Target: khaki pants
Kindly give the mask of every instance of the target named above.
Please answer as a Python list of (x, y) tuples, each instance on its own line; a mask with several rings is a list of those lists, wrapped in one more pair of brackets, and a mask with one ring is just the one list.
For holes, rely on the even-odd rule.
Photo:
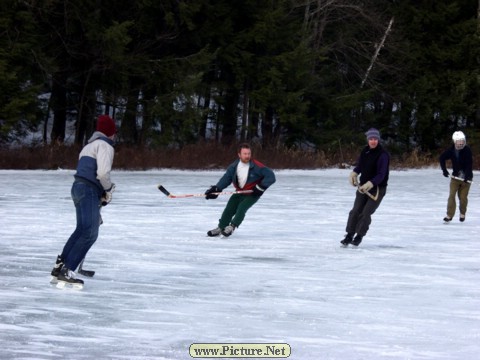
[(450, 191), (448, 199), (447, 208), (447, 216), (452, 219), (455, 214), (456, 208), (456, 195), (458, 194), (460, 214), (465, 215), (467, 210), (468, 200), (468, 195), (471, 184), (460, 180), (455, 179), (451, 179), (450, 186)]

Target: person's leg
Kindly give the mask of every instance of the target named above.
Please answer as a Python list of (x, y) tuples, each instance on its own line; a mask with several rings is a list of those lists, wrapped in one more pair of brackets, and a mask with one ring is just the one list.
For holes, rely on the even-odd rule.
[(100, 212), (98, 193), (94, 188), (84, 183), (78, 182), (72, 188), (72, 192), (77, 214), (77, 227), (65, 245), (62, 255), (65, 263), (65, 267), (73, 271), (76, 269), (98, 237), (99, 228)]
[(365, 195), (357, 191), (353, 206), (349, 213), (346, 228), (346, 232), (352, 236), (355, 234), (359, 217), (365, 205), (369, 198)]
[(465, 183), (464, 181), (459, 187), (458, 191), (459, 205), (460, 216), (464, 215), (463, 216), (463, 219), (466, 213), (468, 204), (468, 196), (470, 188), (470, 183)]
[(455, 214), (456, 208), (456, 195), (458, 191), (461, 181), (456, 180), (452, 179), (450, 183), (449, 191), (449, 195), (447, 203), (447, 218), (452, 219)]
[(247, 195), (243, 195), (243, 197), (237, 207), (237, 210), (232, 220), (231, 219), (231, 224), (235, 226), (235, 227), (239, 227), (242, 223), (248, 210), (259, 200), (259, 197), (255, 196)]
[(226, 206), (219, 220), (219, 228), (223, 229), (231, 223), (233, 217), (234, 217), (240, 202), (245, 195), (237, 194), (233, 194), (228, 201)]
[(367, 200), (361, 212), (358, 217), (358, 220), (356, 226), (355, 231), (360, 240), (365, 236), (368, 231), (369, 227), (371, 223), (371, 217), (375, 212), (380, 205), (386, 193), (386, 187), (379, 187), (379, 195), (376, 201), (372, 200), (372, 199), (366, 196)]
[(71, 189), (71, 196), (75, 207), (76, 215), (76, 227), (74, 231), (69, 238), (64, 246), (61, 256), (63, 260), (68, 256), (72, 249), (75, 244), (82, 235), (82, 210), (80, 204), (83, 200), (85, 196), (85, 184), (74, 182)]

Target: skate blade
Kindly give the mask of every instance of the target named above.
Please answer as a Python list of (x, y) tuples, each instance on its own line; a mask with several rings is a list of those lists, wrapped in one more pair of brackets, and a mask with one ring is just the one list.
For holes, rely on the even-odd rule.
[(58, 281), (57, 277), (53, 276), (52, 275), (50, 282), (50, 284), (57, 284), (58, 282)]
[(56, 288), (59, 289), (65, 289), (82, 290), (83, 288), (83, 284), (79, 284), (77, 283), (75, 284), (69, 283), (62, 281), (58, 281), (56, 285)]

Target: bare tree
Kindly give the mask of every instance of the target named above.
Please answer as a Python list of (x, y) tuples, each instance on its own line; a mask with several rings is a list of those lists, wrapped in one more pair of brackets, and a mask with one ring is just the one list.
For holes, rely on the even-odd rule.
[(381, 49), (384, 45), (386, 39), (388, 35), (391, 30), (394, 20), (394, 17), (392, 17), (382, 38), (381, 41), (376, 48), (375, 52), (372, 58), (369, 66), (362, 81), (360, 88), (363, 88), (364, 85), (376, 60), (377, 60), (379, 53)]

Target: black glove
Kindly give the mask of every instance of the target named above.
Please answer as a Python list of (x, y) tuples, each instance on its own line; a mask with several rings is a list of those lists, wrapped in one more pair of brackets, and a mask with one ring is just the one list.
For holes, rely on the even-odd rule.
[(212, 194), (214, 193), (221, 192), (222, 190), (216, 186), (211, 186), (205, 193), (207, 201), (209, 199), (215, 199), (219, 196), (216, 194)]
[(257, 184), (253, 190), (253, 191), (252, 195), (260, 197), (261, 196), (262, 196), (265, 190), (265, 189), (262, 188), (262, 187)]
[(465, 178), (464, 181), (466, 183), (470, 183), (468, 182), (472, 181), (467, 178)]
[(450, 174), (449, 173), (447, 170), (443, 170), (443, 176), (448, 177), (449, 177)]

